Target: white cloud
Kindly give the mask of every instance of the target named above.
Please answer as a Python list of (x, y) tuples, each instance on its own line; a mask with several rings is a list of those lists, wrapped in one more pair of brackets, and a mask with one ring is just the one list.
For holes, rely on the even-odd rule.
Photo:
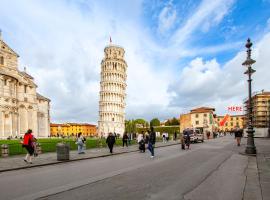
[[(9, 1), (2, 1), (0, 11), (0, 23), (4, 25), (4, 37), (7, 41), (20, 55), (21, 69), (27, 64), (27, 72), (33, 75), (41, 93), (51, 99), (51, 111), (52, 121), (75, 121), (96, 123), (98, 119), (99, 81), (100, 63), (103, 57), (103, 50), (109, 41), (109, 36), (112, 36), (113, 42), (124, 47), (126, 51), (126, 59), (128, 66), (127, 108), (126, 113), (128, 118), (140, 115), (149, 119), (154, 115), (156, 107), (165, 107), (169, 103), (167, 91), (169, 76), (167, 70), (156, 70), (151, 51), (160, 48), (152, 39), (138, 22), (140, 17), (141, 4), (139, 1), (132, 3), (132, 11), (128, 9), (131, 3), (123, 3), (115, 5), (92, 2), (77, 4), (67, 1), (45, 1), (31, 1), (27, 4), (20, 1), (14, 1), (11, 7)], [(141, 111), (133, 108), (141, 107)], [(122, 11), (117, 12), (121, 5)], [(10, 15), (13, 11), (17, 15)]]
[[(237, 55), (222, 66), (214, 59), (204, 62), (202, 58), (197, 58), (191, 61), (180, 73), (176, 82), (169, 87), (169, 92), (173, 93), (174, 97), (171, 102), (171, 105), (175, 107), (179, 107), (186, 111), (194, 107), (205, 106), (211, 106), (216, 107), (218, 113), (223, 114), (227, 111), (227, 106), (241, 106), (243, 102), (243, 99), (247, 97), (247, 77), (244, 73), (246, 69), (242, 64), (246, 57), (246, 52), (242, 51), (237, 54)], [(266, 91), (270, 91), (269, 78), (270, 74), (268, 62), (268, 58), (270, 53), (270, 32), (262, 38), (254, 48), (252, 57), (257, 60), (253, 67), (257, 71), (253, 76), (253, 91), (260, 91), (263, 89)]]
[[(170, 45), (167, 49), (160, 45), (141, 21), (142, 1), (75, 1), (34, 1), (29, 0), (27, 4), (19, 0), (15, 1), (2, 0), (0, 10), (0, 22), (4, 38), (11, 47), (20, 54), (21, 69), (27, 64), (27, 71), (34, 76), (40, 92), (52, 100), (51, 113), (53, 121), (75, 121), (96, 123), (98, 119), (98, 110), (100, 71), (100, 63), (103, 57), (104, 46), (108, 44), (109, 36), (112, 36), (113, 42), (125, 48), (128, 67), (127, 107), (126, 112), (127, 118), (143, 118), (150, 119), (156, 116), (162, 119), (177, 115), (191, 107), (203, 104), (217, 107), (220, 111), (227, 105), (240, 103), (246, 94), (246, 78), (243, 74), (244, 70), (241, 64), (245, 58), (245, 52), (240, 52), (222, 67), (215, 58), (206, 61), (202, 58), (196, 58), (178, 74), (175, 73), (180, 53), (182, 57), (197, 55), (201, 56), (230, 49), (239, 48), (239, 43), (233, 44), (223, 44), (211, 47), (204, 47), (203, 50), (185, 47), (193, 34), (205, 24), (204, 31), (218, 24), (229, 11), (234, 1), (230, 0), (225, 2), (220, 0), (214, 1), (204, 0), (196, 11), (172, 37)], [(267, 63), (267, 57), (269, 53), (269, 34), (257, 44), (256, 56), (257, 62), (254, 67), (257, 71), (254, 76), (254, 89), (269, 89), (267, 84), (269, 75)], [(164, 10), (160, 14), (160, 30), (169, 30), (174, 26), (176, 18), (175, 8), (173, 6)], [(172, 84), (177, 75), (177, 80)]]
[(214, 0), (216, 1), (208, 0), (203, 0), (196, 11), (194, 13), (191, 17), (187, 19), (186, 23), (175, 32), (171, 39), (171, 43), (175, 45), (175, 46), (179, 46), (184, 42), (188, 40), (192, 33), (196, 30), (202, 30), (206, 32), (207, 32), (212, 25), (217, 25), (229, 11), (234, 2), (234, 0), (222, 1), (224, 0)]
[(158, 26), (158, 31), (162, 34), (166, 33), (166, 32), (172, 28), (175, 23), (177, 18), (177, 14), (176, 10), (173, 6), (172, 2), (169, 2), (161, 11), (158, 18), (159, 19)]

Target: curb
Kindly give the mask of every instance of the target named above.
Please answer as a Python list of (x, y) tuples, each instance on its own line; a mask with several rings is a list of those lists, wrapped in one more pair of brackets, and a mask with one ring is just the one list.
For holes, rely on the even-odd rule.
[[(12, 168), (8, 169), (0, 170), (0, 173), (4, 172), (13, 171), (24, 169), (34, 168), (39, 167), (45, 166), (54, 165), (60, 164), (73, 162), (78, 161), (92, 159), (106, 157), (117, 155), (126, 154), (128, 153), (139, 152), (139, 150), (129, 150), (131, 151), (115, 153), (111, 154), (108, 154), (97, 156), (82, 158), (76, 158), (71, 160), (63, 161), (56, 161), (48, 163), (33, 165), (31, 165), (23, 167)], [(178, 141), (178, 143), (154, 147), (157, 148), (167, 147), (170, 146), (178, 145), (180, 144)]]

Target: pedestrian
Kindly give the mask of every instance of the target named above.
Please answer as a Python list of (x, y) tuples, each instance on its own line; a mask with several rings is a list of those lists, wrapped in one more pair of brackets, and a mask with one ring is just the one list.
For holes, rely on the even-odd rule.
[(235, 131), (235, 137), (237, 142), (237, 146), (240, 146), (241, 142), (241, 139), (243, 135), (243, 130), (238, 127), (236, 127), (234, 133)]
[(25, 162), (28, 163), (32, 164), (32, 157), (34, 153), (35, 150), (34, 147), (33, 143), (35, 140), (34, 136), (32, 134), (32, 130), (30, 129), (28, 129), (26, 133), (25, 132), (24, 137), (22, 143), (22, 145), (25, 149), (26, 147), (27, 153), (24, 159)]
[(113, 152), (113, 147), (115, 143), (115, 136), (111, 133), (109, 133), (108, 138), (107, 136), (106, 142), (109, 148), (111, 155)]
[(139, 148), (140, 152), (143, 152), (144, 154), (145, 150), (145, 142), (144, 133), (142, 130), (142, 133), (138, 135), (137, 142), (138, 140)]
[(184, 135), (185, 137), (184, 132), (181, 136), (180, 141), (181, 139), (180, 143), (181, 141), (181, 146), (182, 150), (185, 150), (185, 139)]
[(166, 136), (164, 132), (162, 136), (163, 143), (166, 143)]
[(151, 154), (151, 158), (154, 158), (154, 147), (156, 140), (156, 133), (155, 133), (153, 128), (152, 125), (150, 129), (151, 129), (149, 136), (148, 147), (148, 148)]
[(187, 131), (185, 137), (185, 146), (186, 144), (188, 151), (190, 148), (190, 133), (191, 132)]
[(149, 131), (146, 131), (145, 135), (144, 139), (145, 137), (145, 144), (148, 144), (149, 142)]
[(81, 132), (79, 132), (78, 135), (76, 142), (76, 143), (78, 146), (78, 154), (85, 154), (84, 150), (84, 146), (85, 138), (83, 137)]
[(174, 141), (176, 141), (177, 137), (177, 132), (175, 130), (174, 135)]
[(207, 131), (207, 139), (210, 139), (210, 131)]
[(128, 142), (129, 138), (127, 134), (127, 132), (125, 132), (122, 139), (123, 144), (123, 148), (124, 147), (126, 143), (126, 147), (128, 147)]

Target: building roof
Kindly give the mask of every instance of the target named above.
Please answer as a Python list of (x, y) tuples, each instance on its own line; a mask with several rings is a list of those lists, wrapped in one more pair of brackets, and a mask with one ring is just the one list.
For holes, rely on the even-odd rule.
[(52, 123), (51, 122), (50, 127), (68, 127), (70, 126), (66, 124), (62, 124)]
[(19, 71), (19, 73), (25, 77), (29, 78), (30, 79), (34, 80), (34, 78), (30, 75), (24, 71)]
[(51, 100), (41, 95), (42, 94), (37, 93), (37, 99), (48, 101), (50, 102)]
[(2, 41), (3, 47), (4, 45), (6, 49), (7, 47), (8, 51), (9, 51), (16, 55), (18, 58), (19, 56), (13, 49), (8, 46), (10, 45), (8, 45), (2, 40), (0, 40), (1, 43)]
[(200, 113), (211, 112), (215, 111), (215, 108), (207, 107), (200, 107), (198, 108), (193, 109), (192, 108), (191, 113)]
[(90, 126), (95, 127), (97, 126), (92, 124), (86, 123), (67, 123), (67, 124), (75, 126)]

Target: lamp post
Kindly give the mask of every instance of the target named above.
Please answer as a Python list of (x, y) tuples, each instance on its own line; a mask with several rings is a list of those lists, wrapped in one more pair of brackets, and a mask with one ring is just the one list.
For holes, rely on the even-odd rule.
[(256, 62), (255, 60), (251, 59), (251, 48), (252, 44), (249, 38), (248, 39), (246, 45), (245, 45), (247, 49), (247, 58), (242, 64), (242, 65), (247, 67), (247, 71), (243, 74), (247, 74), (248, 76), (248, 117), (248, 124), (247, 137), (248, 135), (247, 141), (247, 145), (245, 151), (246, 154), (256, 154), (256, 148), (254, 142), (254, 133), (255, 131), (253, 129), (252, 105), (252, 100), (251, 93), (252, 95), (251, 81), (252, 83), (251, 75), (256, 72), (255, 71), (251, 66)]

